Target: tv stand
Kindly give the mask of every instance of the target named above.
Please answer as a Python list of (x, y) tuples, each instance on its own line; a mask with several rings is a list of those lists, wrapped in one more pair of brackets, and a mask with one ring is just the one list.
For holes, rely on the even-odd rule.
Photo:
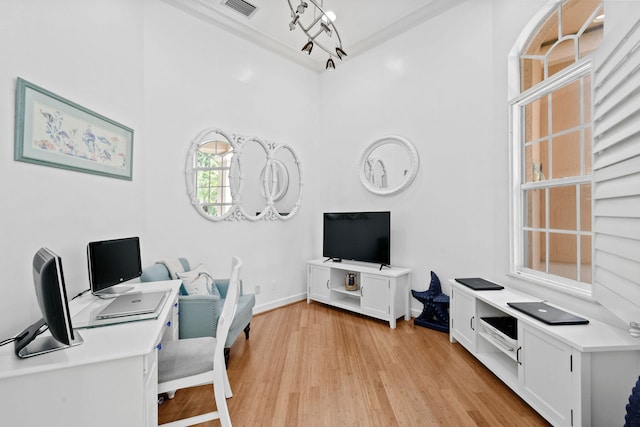
[[(387, 321), (392, 329), (396, 327), (396, 319), (404, 315), (405, 320), (410, 320), (410, 309), (411, 269), (382, 265), (378, 268), (376, 264), (346, 261), (338, 262), (331, 259), (326, 260), (319, 259), (307, 261), (307, 302), (316, 301), (379, 319)], [(345, 285), (345, 275), (350, 273), (355, 274), (357, 286), (356, 290), (346, 290)], [(382, 271), (383, 266), (388, 267)]]

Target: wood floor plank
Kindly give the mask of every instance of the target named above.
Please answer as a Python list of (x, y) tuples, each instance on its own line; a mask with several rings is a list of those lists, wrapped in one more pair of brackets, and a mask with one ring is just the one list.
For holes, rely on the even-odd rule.
[[(234, 396), (227, 401), (234, 426), (375, 426), (549, 426), (547, 422), (458, 344), (450, 344), (447, 334), (418, 326), (400, 319), (395, 330), (390, 329), (387, 323), (316, 303), (301, 302), (255, 316), (252, 321), (250, 339), (239, 338), (232, 347), (228, 372)], [(159, 406), (160, 423), (173, 420), (180, 414), (194, 415), (215, 408), (211, 385), (176, 392), (175, 398)], [(219, 426), (217, 419), (201, 426)]]

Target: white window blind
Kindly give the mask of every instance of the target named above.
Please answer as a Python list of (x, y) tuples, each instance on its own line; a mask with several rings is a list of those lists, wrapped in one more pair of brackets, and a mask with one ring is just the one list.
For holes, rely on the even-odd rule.
[(595, 298), (604, 306), (628, 324), (633, 335), (640, 332), (637, 326), (640, 321), (640, 20), (625, 27), (619, 26), (607, 34), (594, 56), (594, 78), (593, 101), (594, 137), (593, 192), (594, 272), (593, 289)]

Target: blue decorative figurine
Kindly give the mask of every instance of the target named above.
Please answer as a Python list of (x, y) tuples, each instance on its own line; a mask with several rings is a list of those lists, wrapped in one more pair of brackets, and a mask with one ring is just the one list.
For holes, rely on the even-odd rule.
[(420, 292), (412, 290), (412, 296), (424, 304), (423, 312), (414, 320), (414, 324), (444, 332), (449, 332), (449, 296), (442, 293), (440, 280), (435, 273), (431, 270), (431, 281), (428, 290)]
[(635, 385), (629, 398), (629, 402), (626, 406), (626, 411), (625, 422), (624, 427), (640, 427), (640, 376)]

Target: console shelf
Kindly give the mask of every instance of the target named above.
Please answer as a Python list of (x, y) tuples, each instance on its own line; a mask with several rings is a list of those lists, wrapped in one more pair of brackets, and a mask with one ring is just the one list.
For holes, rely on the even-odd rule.
[[(410, 280), (411, 269), (396, 267), (385, 267), (381, 269), (375, 264), (342, 261), (342, 262), (326, 261), (322, 259), (307, 261), (307, 303), (313, 300), (390, 322), (390, 328), (396, 328), (396, 318), (404, 315), (405, 320), (410, 320), (409, 302)], [(345, 289), (344, 280), (347, 273), (355, 274), (358, 287), (355, 291)]]
[[(625, 331), (592, 319), (588, 325), (567, 325), (549, 326), (509, 307), (506, 303), (517, 301), (536, 301), (535, 297), (507, 288), (496, 291), (474, 291), (451, 279), (450, 342), (458, 342), (547, 420), (555, 426), (601, 426), (620, 425), (624, 423), (625, 407), (628, 397), (640, 371), (640, 341), (633, 338)], [(514, 319), (517, 328), (516, 339), (502, 337), (482, 324), (481, 319), (488, 317), (506, 317)]]

